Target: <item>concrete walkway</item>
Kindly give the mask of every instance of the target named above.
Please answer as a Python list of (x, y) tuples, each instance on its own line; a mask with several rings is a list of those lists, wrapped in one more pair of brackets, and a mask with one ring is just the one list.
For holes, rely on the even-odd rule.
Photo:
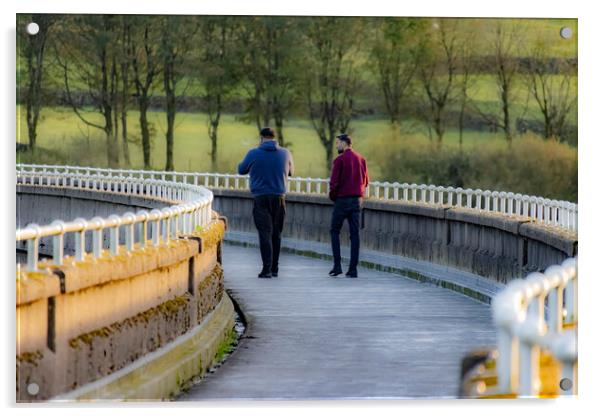
[(282, 253), (279, 278), (259, 279), (260, 258), (258, 249), (229, 246), (224, 247), (225, 284), (250, 320), (248, 329), (237, 349), (219, 369), (178, 399), (180, 400), (267, 399), (298, 399), (454, 397), (458, 394), (461, 359), (464, 354), (476, 348), (495, 344), (495, 335), (488, 306), (454, 292), (394, 275), (360, 268), (358, 279), (327, 277), (331, 264), (326, 261)]

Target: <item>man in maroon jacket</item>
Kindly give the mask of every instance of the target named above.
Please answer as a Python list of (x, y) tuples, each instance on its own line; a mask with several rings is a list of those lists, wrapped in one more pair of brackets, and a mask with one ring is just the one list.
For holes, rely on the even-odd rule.
[(334, 206), (331, 223), (331, 237), (334, 265), (333, 269), (329, 272), (330, 276), (335, 277), (342, 273), (340, 246), (340, 233), (344, 220), (348, 219), (351, 244), (351, 255), (349, 268), (345, 276), (353, 278), (357, 277), (357, 268), (359, 257), (359, 234), (362, 199), (364, 195), (365, 188), (369, 182), (367, 164), (363, 157), (352, 149), (352, 138), (346, 134), (340, 134), (336, 140), (336, 145), (339, 155), (333, 162), (330, 186), (329, 198), (334, 201)]

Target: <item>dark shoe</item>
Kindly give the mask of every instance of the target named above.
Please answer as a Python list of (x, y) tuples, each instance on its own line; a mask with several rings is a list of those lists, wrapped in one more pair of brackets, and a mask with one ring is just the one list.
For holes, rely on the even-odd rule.
[(270, 271), (262, 270), (258, 275), (259, 278), (270, 278), (272, 277), (272, 273)]
[(271, 276), (274, 277), (278, 277), (278, 268), (274, 268), (276, 269), (272, 269), (271, 272)]
[(332, 269), (328, 274), (330, 275), (328, 276), (334, 277), (338, 276), (338, 275), (343, 273), (344, 272), (340, 269)]
[(358, 271), (349, 271), (346, 273), (346, 277), (351, 278), (356, 278), (358, 277), (357, 272)]

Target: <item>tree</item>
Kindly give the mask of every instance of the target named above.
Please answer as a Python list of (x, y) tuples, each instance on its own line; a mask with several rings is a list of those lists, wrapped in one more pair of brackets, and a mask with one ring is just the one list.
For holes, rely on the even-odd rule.
[[(66, 96), (69, 103), (77, 117), (86, 125), (103, 131), (106, 139), (107, 159), (109, 167), (117, 167), (119, 162), (114, 125), (113, 114), (116, 90), (116, 79), (114, 75), (116, 71), (115, 49), (117, 44), (116, 34), (116, 16), (108, 15), (72, 15), (66, 21), (58, 35), (59, 39), (56, 54), (59, 65), (62, 69)], [(88, 89), (86, 93), (96, 109), (91, 112), (98, 112), (102, 118), (102, 123), (98, 123), (87, 115), (90, 111), (84, 108), (82, 101), (76, 102), (72, 93), (72, 81)]]
[(129, 52), (131, 48), (131, 26), (130, 17), (126, 15), (121, 15), (121, 34), (120, 45), (121, 45), (119, 61), (120, 61), (121, 79), (122, 88), (121, 91), (121, 115), (122, 137), (122, 145), (125, 162), (128, 167), (131, 163), (128, 142), (128, 125), (127, 120), (128, 106), (130, 94), (130, 82), (129, 78), (130, 66), (130, 61)]
[(577, 61), (570, 59), (559, 59), (551, 60), (547, 58), (550, 56), (543, 42), (538, 41), (531, 51), (525, 77), (531, 95), (535, 100), (543, 118), (544, 126), (544, 134), (546, 138), (555, 138), (559, 141), (562, 136), (568, 116), (574, 109), (577, 101), (576, 86)]
[(500, 106), (499, 113), (495, 114), (487, 113), (477, 108), (476, 109), (487, 122), (494, 127), (503, 129), (507, 144), (511, 145), (513, 135), (511, 117), (511, 108), (516, 99), (514, 92), (515, 86), (516, 76), (519, 70), (519, 62), (516, 57), (519, 49), (522, 32), (519, 25), (515, 24), (511, 26), (501, 21), (497, 21), (493, 36), (489, 41), (487, 46), (489, 50), (494, 51), (488, 70), (495, 74), (495, 79)]
[(414, 75), (417, 69), (420, 57), (419, 50), (420, 44), (418, 36), (425, 21), (414, 18), (379, 18), (374, 20), (374, 39), (371, 53), (372, 61), (370, 66), (378, 81), (383, 96), (387, 114), (392, 125), (398, 125), (401, 121), (404, 102), (410, 89)]
[(469, 96), (468, 91), (475, 85), (475, 78), (471, 75), (475, 69), (475, 44), (473, 34), (463, 37), (463, 38), (459, 46), (459, 56), (458, 83), (459, 94), (458, 98), (460, 109), (458, 118), (459, 140), (460, 151), (462, 148), (463, 142), (464, 122), (466, 109), (469, 104)]
[[(18, 33), (19, 49), (26, 64), (27, 75), (25, 89), (26, 118), (28, 130), (29, 145), (31, 149), (35, 148), (37, 136), (37, 127), (43, 102), (43, 96), (42, 98), (45, 56), (48, 40), (53, 26), (58, 20), (57, 16), (46, 14), (34, 14), (30, 15), (18, 15)], [(38, 24), (39, 28), (39, 32), (34, 35), (26, 34), (25, 27), (30, 22), (34, 22)]]
[(299, 33), (294, 19), (286, 17), (267, 16), (246, 18), (240, 26), (241, 38), (244, 54), (243, 64), (246, 81), (243, 86), (247, 96), (246, 111), (247, 119), (255, 121), (258, 130), (274, 121), (276, 128), (276, 134), (280, 144), (284, 146), (284, 137), (283, 128), (284, 122), (293, 103), (296, 82), (299, 69)]
[(157, 81), (157, 75), (161, 73), (161, 69), (160, 65), (161, 61), (160, 50), (161, 45), (159, 35), (160, 34), (156, 27), (156, 18), (151, 16), (136, 16), (132, 19), (131, 34), (130, 60), (133, 73), (133, 80), (135, 88), (135, 95), (138, 105), (143, 154), (144, 169), (151, 169), (150, 153), (151, 149), (150, 132), (150, 128), (147, 115), (150, 104), (150, 99)]
[(420, 66), (420, 80), (424, 90), (427, 102), (426, 122), (429, 130), (434, 129), (437, 137), (437, 148), (441, 147), (448, 120), (446, 109), (455, 98), (453, 89), (458, 66), (458, 48), (457, 19), (438, 19), (433, 22), (430, 37), (423, 42), (422, 49), (422, 62)]
[(334, 141), (337, 133), (348, 132), (354, 105), (354, 96), (358, 81), (357, 67), (353, 59), (356, 50), (361, 28), (361, 22), (354, 18), (326, 17), (315, 17), (310, 20), (306, 32), (307, 50), (304, 87), (305, 91), (305, 99), (312, 124), (326, 151), (326, 167), (330, 171), (333, 157)]
[(240, 60), (239, 50), (235, 49), (237, 20), (229, 16), (207, 16), (202, 19), (199, 30), (200, 42), (202, 46), (200, 50), (198, 78), (200, 82), (208, 116), (207, 123), (207, 129), (211, 144), (211, 153), (212, 171), (217, 171), (217, 154), (218, 130), (225, 101), (237, 82), (239, 75), (237, 64)]
[(191, 18), (187, 16), (164, 16), (162, 19), (162, 29), (161, 52), (163, 56), (163, 80), (165, 96), (165, 105), (167, 126), (165, 135), (166, 139), (166, 161), (165, 170), (170, 171), (174, 171), (174, 162), (173, 155), (177, 89), (178, 85), (183, 79), (186, 74), (185, 69), (187, 60), (187, 56), (192, 46), (196, 28), (193, 25)]

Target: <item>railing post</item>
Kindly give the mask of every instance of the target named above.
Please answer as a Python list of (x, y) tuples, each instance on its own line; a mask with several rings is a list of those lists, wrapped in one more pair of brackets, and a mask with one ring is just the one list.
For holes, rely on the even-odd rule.
[(135, 214), (131, 213), (124, 214), (124, 218), (131, 222), (125, 226), (125, 236), (126, 248), (126, 252), (130, 252), (134, 250), (134, 237), (135, 233), (134, 229), (135, 223)]
[(177, 212), (172, 218), (172, 232), (171, 239), (176, 240), (178, 236), (180, 229), (180, 223), (179, 225), (181, 215)]
[(78, 218), (74, 221), (79, 224), (82, 230), (75, 233), (75, 257), (76, 261), (83, 261), (85, 256), (86, 251), (85, 246), (85, 230), (87, 226), (87, 221), (82, 218)]
[(443, 205), (445, 188), (441, 186), (437, 188), (438, 195), (438, 199), (437, 203), (441, 205)]
[[(520, 339), (520, 364), (519, 387), (519, 396), (538, 396), (541, 388), (540, 373), (540, 358), (541, 348), (536, 340), (544, 332), (544, 303), (545, 295), (542, 282), (532, 283), (532, 290), (539, 292), (528, 302), (526, 321), (523, 325), (528, 333), (524, 334), (526, 339)], [(538, 273), (531, 276), (542, 277), (542, 274)], [(540, 286), (539, 291), (533, 286)], [(527, 281), (536, 279), (531, 277)]]
[(487, 190), (483, 192), (483, 195), (485, 199), (485, 205), (484, 210), (486, 211), (490, 211), (491, 209), (491, 200), (490, 202), (491, 195), (491, 191)]
[(142, 221), (138, 223), (139, 231), (139, 245), (142, 250), (146, 247), (146, 243), (148, 236), (147, 231), (148, 233), (148, 222), (149, 216), (147, 212), (145, 211), (140, 211), (136, 214), (144, 216)]
[(537, 219), (537, 211), (536, 213), (537, 205), (537, 198), (535, 197), (529, 197), (530, 210), (528, 213), (530, 218), (535, 219)]
[(38, 269), (37, 264), (38, 266), (39, 246), (39, 235), (40, 233), (38, 224), (31, 224), (26, 228), (32, 228), (36, 230), (36, 237), (31, 239), (27, 240), (27, 266), (28, 270), (33, 271), (37, 271)]
[(446, 192), (447, 190), (447, 205), (452, 206), (453, 206), (453, 202), (454, 188), (450, 186), (451, 187), (447, 187)]
[(163, 239), (164, 243), (169, 243), (171, 234), (170, 231), (171, 213), (171, 209), (169, 208), (165, 208), (161, 211), (166, 214), (166, 218), (164, 219), (163, 226)]
[(484, 209), (482, 207), (482, 198), (483, 192), (481, 189), (477, 189), (475, 192), (476, 198), (476, 206), (475, 204), (476, 209), (480, 210)]
[(466, 192), (467, 196), (467, 205), (465, 205), (469, 208), (472, 208), (472, 197), (474, 192), (472, 189), (468, 189)]
[(496, 366), (498, 377), (497, 385), (500, 393), (505, 394), (517, 392), (518, 386), (519, 365), (518, 358), (518, 339), (507, 330), (503, 328), (499, 328), (497, 333), (498, 355)]
[(427, 186), (425, 185), (421, 185), (419, 186), (420, 192), (420, 202), (427, 202), (426, 199), (426, 194)]
[(434, 204), (435, 202), (435, 192), (436, 186), (434, 185), (430, 185), (427, 187), (428, 199), (427, 203)]
[(60, 234), (53, 237), (53, 261), (54, 265), (60, 266), (63, 264), (64, 244), (64, 225), (65, 225), (63, 221), (58, 220), (51, 223), (51, 226), (55, 226), (61, 228)]
[(399, 200), (399, 189), (400, 185), (398, 182), (394, 182), (393, 185), (393, 198), (395, 201)]
[(112, 222), (116, 222), (116, 225), (111, 225), (109, 230), (110, 240), (110, 253), (113, 257), (119, 254), (119, 227), (122, 220), (116, 215), (112, 215), (107, 219)]
[(568, 323), (575, 323), (577, 320), (577, 279), (572, 279), (568, 281), (565, 290), (565, 300), (566, 315), (565, 322)]
[(161, 213), (157, 210), (153, 210), (150, 215), (158, 215), (159, 217), (160, 218), (153, 219), (151, 225), (151, 237), (153, 246), (156, 247), (159, 245), (159, 236), (161, 219), (160, 217)]
[(100, 217), (92, 218), (92, 221), (96, 226), (101, 228), (93, 230), (93, 254), (95, 259), (100, 258), (102, 253), (102, 240), (104, 224), (104, 220)]

